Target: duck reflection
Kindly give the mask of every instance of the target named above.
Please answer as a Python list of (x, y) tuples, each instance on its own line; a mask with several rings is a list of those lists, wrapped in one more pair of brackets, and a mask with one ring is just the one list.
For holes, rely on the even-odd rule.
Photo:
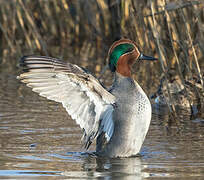
[(121, 179), (119, 178), (126, 179), (134, 179), (138, 180), (143, 179), (141, 178), (145, 176), (142, 173), (141, 157), (121, 158), (113, 158), (91, 157), (87, 157), (84, 161), (83, 165), (83, 170), (87, 172), (87, 176), (90, 177), (96, 177), (100, 178), (102, 177), (106, 179), (110, 179), (114, 178)]

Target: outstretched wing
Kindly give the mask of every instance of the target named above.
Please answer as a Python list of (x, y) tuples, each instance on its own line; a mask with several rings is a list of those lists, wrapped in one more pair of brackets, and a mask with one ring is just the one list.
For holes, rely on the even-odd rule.
[(88, 149), (93, 139), (103, 132), (105, 135), (108, 142), (111, 137), (114, 129), (114, 124), (112, 118), (112, 113), (114, 109), (113, 105), (115, 100), (115, 97), (105, 89), (102, 87), (98, 80), (89, 73), (83, 69), (76, 65), (71, 64), (63, 62), (57, 59), (48, 57), (40, 56), (26, 56), (21, 59), (21, 64), (24, 72), (17, 78), (19, 79), (28, 86), (32, 88), (32, 90), (49, 99), (57, 102), (61, 102), (71, 116), (80, 126), (84, 131), (83, 139), (85, 144), (85, 148)]

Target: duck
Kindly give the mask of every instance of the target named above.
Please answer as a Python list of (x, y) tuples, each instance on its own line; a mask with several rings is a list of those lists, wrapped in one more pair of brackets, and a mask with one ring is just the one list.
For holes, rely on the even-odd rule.
[(108, 90), (98, 79), (87, 70), (77, 65), (66, 62), (59, 59), (50, 57), (33, 55), (25, 56), (20, 59), (20, 65), (22, 68), (22, 73), (16, 78), (18, 79), (40, 95), (54, 101), (61, 103), (71, 117), (79, 125), (83, 132), (82, 138), (83, 146), (87, 152), (93, 141), (96, 141), (96, 148), (95, 155), (115, 158), (113, 157), (128, 157), (137, 155), (139, 153), (150, 125), (152, 111), (150, 102), (147, 96), (141, 87), (132, 77), (132, 67), (135, 62), (143, 60), (153, 61), (158, 59), (153, 57), (142, 54), (139, 50), (135, 42), (129, 39), (121, 39), (116, 41), (111, 45), (107, 56), (109, 68), (114, 74), (114, 79), (112, 85)]
[(162, 108), (160, 107), (175, 106), (176, 111), (184, 111), (189, 115), (195, 115), (201, 110), (199, 109), (203, 109), (203, 101), (204, 93), (200, 78), (196, 76), (190, 77), (186, 76), (184, 80), (182, 81), (180, 76), (177, 73), (176, 69), (171, 68), (173, 69), (168, 70), (166, 76), (165, 74), (161, 74), (161, 80), (156, 92), (149, 98), (154, 101), (154, 107), (157, 109)]

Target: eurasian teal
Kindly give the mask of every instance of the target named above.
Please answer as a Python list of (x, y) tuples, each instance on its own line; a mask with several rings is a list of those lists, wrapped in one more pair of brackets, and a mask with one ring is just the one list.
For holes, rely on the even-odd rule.
[(204, 91), (200, 81), (199, 77), (194, 76), (193, 78), (191, 77), (186, 76), (184, 80), (182, 81), (180, 76), (177, 73), (175, 69), (170, 69), (166, 75), (162, 74), (161, 76), (161, 80), (157, 91), (151, 96), (151, 99), (154, 99), (156, 107), (156, 108), (167, 107), (167, 105), (171, 105), (170, 106), (174, 105), (176, 108), (176, 110), (181, 110), (186, 111), (187, 114), (191, 115), (195, 115), (198, 113), (199, 109), (202, 109), (204, 105), (203, 104)]
[(146, 56), (139, 52), (135, 42), (127, 39), (122, 39), (113, 43), (108, 52), (109, 65), (110, 69), (115, 75), (113, 84), (110, 90), (105, 89), (96, 78), (83, 68), (73, 64), (63, 62), (55, 58), (40, 56), (26, 56), (21, 58), (21, 65), (24, 69), (24, 72), (18, 77), (22, 82), (27, 84), (35, 92), (51, 100), (62, 103), (63, 106), (80, 127), (83, 131), (84, 148), (88, 149), (93, 140), (96, 139), (96, 154), (101, 156), (116, 157), (126, 157), (138, 154), (140, 150), (150, 125), (151, 117), (151, 104), (146, 94), (135, 80), (133, 80), (131, 73), (131, 66), (137, 61), (146, 59), (147, 60), (156, 60), (156, 58)]

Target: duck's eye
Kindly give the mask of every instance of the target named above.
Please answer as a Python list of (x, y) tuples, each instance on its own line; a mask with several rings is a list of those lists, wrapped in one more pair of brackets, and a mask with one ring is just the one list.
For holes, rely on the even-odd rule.
[(120, 44), (114, 48), (111, 54), (110, 53), (109, 62), (109, 66), (112, 72), (114, 72), (116, 69), (117, 64), (118, 60), (120, 57), (122, 55), (126, 53), (130, 52), (134, 50), (134, 46), (133, 44), (125, 43), (124, 44)]

